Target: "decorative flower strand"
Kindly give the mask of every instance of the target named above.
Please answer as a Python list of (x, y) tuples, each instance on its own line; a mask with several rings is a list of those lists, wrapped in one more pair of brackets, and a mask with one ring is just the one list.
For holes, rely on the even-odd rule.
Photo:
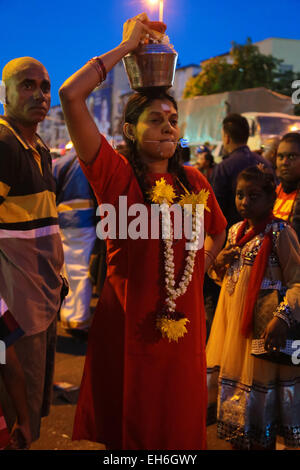
[[(172, 186), (166, 183), (165, 179), (163, 178), (155, 183), (157, 184), (151, 190), (150, 195), (153, 202), (157, 202), (161, 204), (162, 220), (162, 232), (164, 247), (165, 286), (167, 294), (165, 302), (166, 306), (166, 311), (157, 316), (156, 325), (163, 337), (168, 338), (169, 342), (174, 341), (178, 342), (178, 339), (183, 337), (187, 332), (186, 324), (190, 321), (182, 314), (176, 311), (176, 299), (185, 293), (192, 279), (194, 268), (196, 254), (198, 248), (189, 250), (187, 255), (185, 268), (181, 279), (176, 289), (175, 286), (175, 271), (173, 241), (173, 228), (169, 210), (169, 206), (173, 201), (176, 195)], [(199, 219), (197, 216), (197, 204), (203, 204), (208, 211), (207, 200), (210, 192), (202, 189), (199, 194), (189, 193), (184, 187), (186, 195), (182, 196), (180, 205), (188, 204), (192, 204), (192, 232), (193, 234), (191, 242), (193, 247), (198, 246), (200, 232), (199, 225)]]
[(151, 200), (155, 203), (161, 204), (166, 203), (170, 205), (172, 204), (176, 196), (174, 189), (172, 185), (167, 184), (165, 178), (161, 178), (161, 179), (156, 181), (155, 186), (151, 189), (150, 194)]

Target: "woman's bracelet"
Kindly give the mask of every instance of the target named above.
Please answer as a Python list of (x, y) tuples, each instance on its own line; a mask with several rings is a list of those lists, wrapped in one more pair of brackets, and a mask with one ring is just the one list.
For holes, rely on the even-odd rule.
[(94, 57), (88, 61), (88, 64), (90, 64), (94, 67), (97, 72), (99, 76), (99, 81), (98, 86), (104, 81), (105, 81), (107, 74), (105, 67), (101, 58), (99, 57)]
[(276, 317), (282, 319), (286, 323), (289, 328), (293, 327), (296, 323), (293, 317), (292, 311), (288, 304), (286, 300), (284, 298), (284, 301), (279, 304), (275, 312), (274, 313), (274, 317)]

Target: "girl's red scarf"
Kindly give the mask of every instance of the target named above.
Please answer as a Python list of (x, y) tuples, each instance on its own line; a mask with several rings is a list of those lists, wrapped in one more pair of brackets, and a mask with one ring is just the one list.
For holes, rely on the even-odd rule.
[[(246, 299), (242, 323), (242, 329), (241, 331), (243, 336), (248, 337), (252, 331), (253, 323), (253, 314), (255, 305), (267, 265), (272, 248), (272, 226), (264, 235), (263, 242), (258, 252), (251, 270)], [(236, 240), (236, 245), (240, 247), (244, 246), (248, 242), (257, 235), (265, 231), (267, 225), (275, 219), (275, 217), (272, 212), (264, 221), (256, 225), (245, 235), (244, 234), (247, 224), (247, 220), (245, 219), (238, 230)]]

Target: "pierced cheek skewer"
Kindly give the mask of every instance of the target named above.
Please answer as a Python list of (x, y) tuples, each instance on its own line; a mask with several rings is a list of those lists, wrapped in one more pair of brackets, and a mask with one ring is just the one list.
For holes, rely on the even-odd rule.
[(150, 141), (146, 141), (144, 142), (151, 143), (170, 143), (176, 145), (178, 144), (178, 141), (174, 142), (176, 141), (162, 141), (164, 142), (157, 140), (148, 140)]
[[(163, 143), (167, 143), (171, 144), (176, 147), (178, 143), (178, 141), (174, 142), (175, 141), (166, 141), (162, 142), (158, 140), (148, 140), (150, 141), (146, 141), (144, 142), (151, 143), (156, 143), (160, 144), (158, 146), (158, 150), (161, 150), (161, 145)], [(160, 156), (162, 157), (164, 153), (161, 151), (160, 152)]]

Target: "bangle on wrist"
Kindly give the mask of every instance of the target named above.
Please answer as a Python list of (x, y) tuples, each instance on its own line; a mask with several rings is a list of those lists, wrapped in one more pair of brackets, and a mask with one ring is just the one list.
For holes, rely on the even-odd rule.
[(99, 76), (99, 81), (98, 86), (104, 81), (105, 81), (107, 74), (105, 67), (101, 58), (99, 57), (94, 57), (88, 61), (88, 64), (92, 65), (95, 69), (97, 72)]
[(290, 328), (295, 325), (295, 321), (293, 317), (292, 312), (287, 302), (284, 300), (285, 301), (281, 302), (274, 313), (274, 317), (280, 318), (281, 320), (285, 321), (285, 322), (288, 326)]

